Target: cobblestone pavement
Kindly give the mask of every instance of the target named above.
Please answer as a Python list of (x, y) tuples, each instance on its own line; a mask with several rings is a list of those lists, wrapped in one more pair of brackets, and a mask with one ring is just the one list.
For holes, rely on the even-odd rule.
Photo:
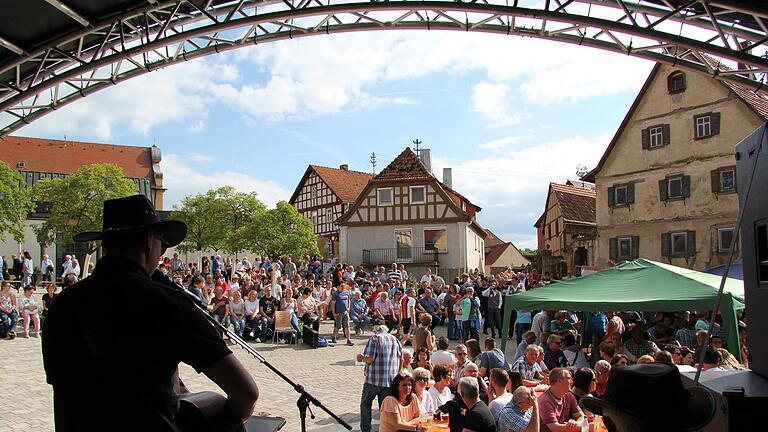
[[(355, 355), (362, 352), (368, 336), (353, 337), (356, 346), (348, 347), (342, 343), (333, 347), (314, 349), (302, 344), (298, 347), (266, 343), (254, 344), (257, 350), (272, 364), (296, 382), (303, 385), (315, 397), (353, 426), (353, 430), (359, 430), (359, 404), (363, 381), (363, 367), (355, 365)], [(0, 432), (22, 430), (53, 431), (52, 398), (51, 388), (45, 382), (39, 338), (0, 340), (0, 383), (6, 395), (0, 406)], [(230, 347), (247, 369), (251, 372), (259, 387), (261, 396), (256, 409), (257, 413), (265, 413), (286, 418), (287, 422), (282, 431), (295, 432), (301, 430), (296, 402), (298, 394), (287, 384), (249, 354), (235, 345)], [(203, 375), (198, 375), (192, 368), (182, 364), (180, 368), (180, 376), (191, 391), (218, 390), (217, 386)], [(344, 429), (319, 408), (312, 406), (316, 419), (307, 418), (307, 429), (314, 431), (343, 431)], [(321, 334), (328, 335), (332, 329), (330, 321), (321, 325)], [(435, 332), (438, 337), (445, 334), (445, 327), (438, 327)], [(507, 345), (507, 352), (514, 352), (514, 342)], [(378, 420), (378, 410), (374, 409), (374, 425)]]

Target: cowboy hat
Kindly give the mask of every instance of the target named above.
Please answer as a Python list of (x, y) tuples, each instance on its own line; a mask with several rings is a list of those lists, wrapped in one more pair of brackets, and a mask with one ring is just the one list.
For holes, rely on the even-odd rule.
[(188, 229), (184, 222), (176, 220), (161, 221), (150, 201), (143, 195), (134, 195), (128, 197), (109, 200), (104, 201), (102, 231), (83, 232), (75, 235), (72, 239), (77, 242), (86, 242), (119, 238), (142, 232), (152, 231), (160, 234), (168, 247), (176, 246), (184, 240)]
[(711, 421), (715, 413), (714, 399), (708, 391), (701, 387), (684, 388), (678, 368), (673, 365), (662, 363), (650, 363), (627, 366), (619, 366), (611, 369), (605, 393), (602, 398), (586, 397), (580, 399), (579, 403), (582, 408), (597, 415), (603, 415), (603, 409), (607, 408), (625, 413), (639, 419), (651, 419), (653, 423), (681, 431), (690, 431), (700, 429)]

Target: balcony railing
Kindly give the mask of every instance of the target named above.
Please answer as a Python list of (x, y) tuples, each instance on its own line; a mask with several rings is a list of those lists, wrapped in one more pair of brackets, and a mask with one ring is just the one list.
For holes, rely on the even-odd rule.
[(402, 247), (396, 248), (362, 249), (362, 264), (373, 265), (388, 265), (392, 263), (403, 263), (424, 264), (439, 265), (439, 259), (440, 251), (431, 248), (429, 249), (421, 247)]

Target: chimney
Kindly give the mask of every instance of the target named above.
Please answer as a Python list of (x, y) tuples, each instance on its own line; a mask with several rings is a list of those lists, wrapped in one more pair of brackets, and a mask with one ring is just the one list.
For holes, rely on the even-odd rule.
[(420, 150), (420, 154), (419, 157), (429, 173), (432, 173), (431, 160), (431, 150), (425, 148)]
[(452, 188), (452, 168), (447, 167), (443, 169), (443, 184), (444, 184), (450, 188)]
[(348, 165), (349, 164), (341, 164), (339, 167), (340, 170), (347, 171), (349, 170)]

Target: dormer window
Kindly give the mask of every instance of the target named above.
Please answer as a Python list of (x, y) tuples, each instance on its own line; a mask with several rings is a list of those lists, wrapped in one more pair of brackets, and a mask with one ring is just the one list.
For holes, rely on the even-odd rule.
[(686, 82), (684, 73), (678, 71), (671, 74), (667, 77), (668, 83), (668, 93), (673, 94), (683, 92), (686, 88)]

